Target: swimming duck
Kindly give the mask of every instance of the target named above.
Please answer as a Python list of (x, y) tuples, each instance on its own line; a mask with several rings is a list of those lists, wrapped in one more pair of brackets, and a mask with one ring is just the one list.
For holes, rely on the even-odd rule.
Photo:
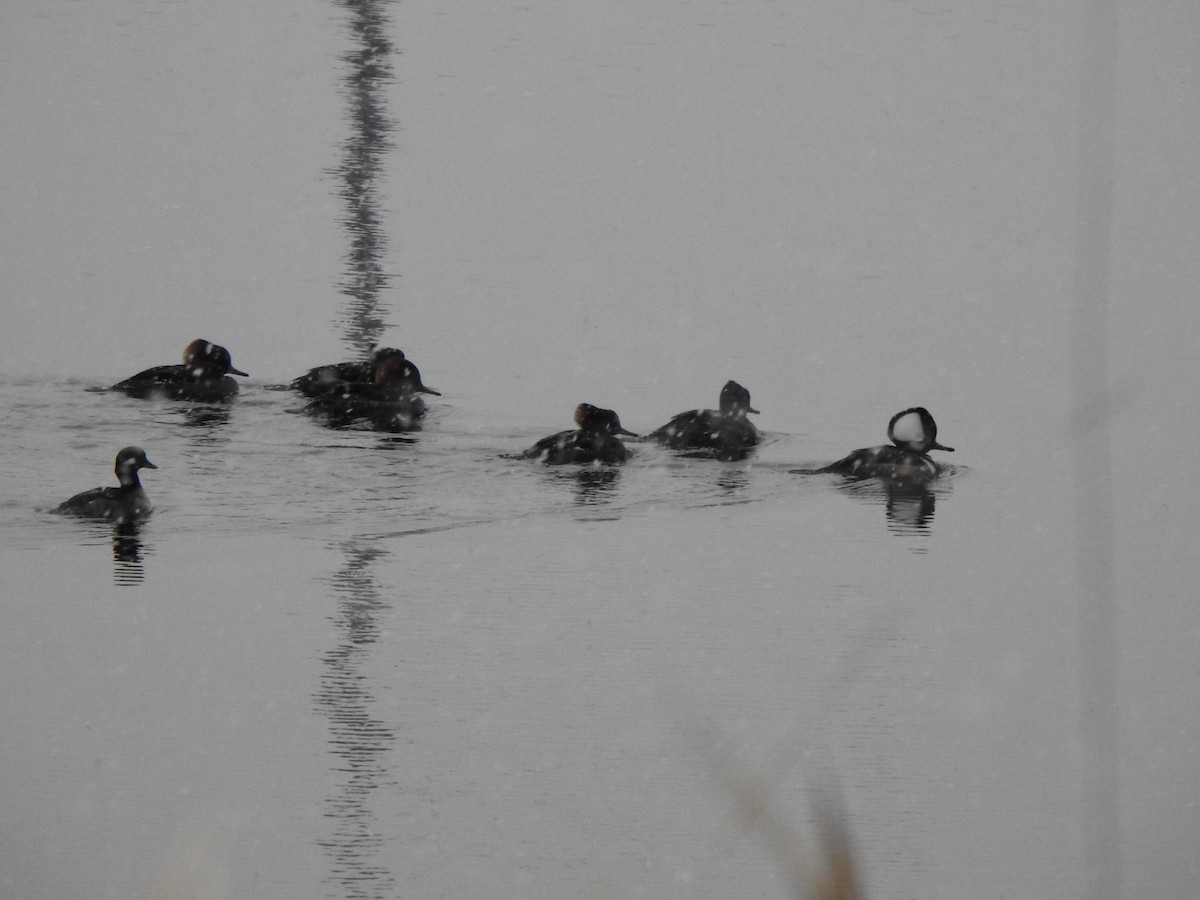
[(928, 482), (938, 477), (944, 468), (927, 455), (931, 449), (953, 452), (954, 448), (937, 443), (937, 426), (931, 414), (922, 406), (901, 411), (891, 418), (888, 428), (888, 437), (894, 444), (856, 450), (841, 460), (816, 471), (840, 474), (855, 479), (877, 478), (914, 483)]
[(678, 414), (665, 425), (648, 435), (649, 439), (676, 449), (713, 451), (718, 459), (727, 460), (743, 459), (759, 441), (758, 429), (747, 419), (747, 414), (759, 414), (751, 405), (750, 391), (731, 379), (722, 388), (719, 398), (719, 410), (693, 410)]
[(379, 430), (396, 432), (419, 429), (418, 421), (426, 414), (427, 408), (424, 401), (418, 394), (441, 396), (440, 392), (423, 384), (418, 368), (401, 354), (390, 354), (382, 357), (374, 366), (373, 378), (370, 382), (345, 381), (330, 385), (325, 392), (314, 397), (306, 408), (308, 412), (320, 415), (333, 427), (343, 427), (357, 420), (368, 420)]
[(355, 362), (346, 362), (315, 367), (292, 381), (290, 387), (306, 396), (315, 397), (338, 392), (345, 383), (369, 384), (374, 381), (377, 367), (383, 361), (394, 358), (404, 362), (406, 358), (404, 352), (397, 348), (381, 347), (374, 350), (369, 360)]
[(113, 390), (121, 391), (132, 397), (180, 400), (215, 401), (227, 399), (238, 393), (239, 385), (229, 374), (246, 377), (248, 373), (233, 367), (230, 353), (226, 348), (203, 339), (197, 339), (188, 344), (182, 355), (182, 364), (150, 368), (112, 386)]
[(603, 409), (584, 402), (577, 406), (574, 415), (574, 422), (579, 426), (578, 430), (561, 432), (544, 438), (521, 454), (521, 458), (544, 458), (544, 462), (549, 465), (601, 462), (610, 464), (624, 462), (628, 455), (626, 448), (616, 435), (638, 436), (621, 426), (618, 415), (613, 410)]
[(115, 458), (115, 471), (120, 487), (100, 487), (75, 495), (54, 509), (54, 513), (84, 517), (106, 519), (118, 524), (126, 524), (146, 517), (152, 512), (152, 506), (140, 482), (138, 470), (143, 468), (156, 469), (156, 465), (149, 460), (141, 447), (130, 446), (122, 449)]

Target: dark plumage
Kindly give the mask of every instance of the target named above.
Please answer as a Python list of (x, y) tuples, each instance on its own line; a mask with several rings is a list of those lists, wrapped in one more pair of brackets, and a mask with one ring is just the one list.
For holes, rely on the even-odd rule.
[(891, 418), (888, 428), (888, 436), (894, 446), (885, 445), (857, 450), (838, 461), (817, 471), (843, 475), (852, 479), (878, 478), (901, 482), (922, 483), (934, 480), (941, 474), (943, 468), (926, 454), (934, 449), (952, 452), (954, 448), (937, 443), (937, 426), (931, 414), (923, 407), (905, 409)]
[(582, 402), (575, 410), (574, 421), (579, 426), (578, 430), (561, 432), (544, 438), (521, 454), (522, 458), (543, 458), (547, 465), (556, 465), (597, 462), (611, 464), (625, 462), (629, 451), (616, 435), (636, 437), (634, 433), (623, 428), (615, 412)]
[(84, 517), (107, 519), (119, 524), (130, 523), (146, 517), (152, 512), (152, 506), (140, 482), (138, 470), (142, 468), (157, 469), (156, 465), (150, 462), (142, 448), (132, 446), (122, 449), (116, 456), (114, 468), (120, 487), (101, 487), (75, 495), (54, 509), (54, 513)]
[(143, 399), (194, 400), (207, 402), (225, 400), (237, 394), (240, 386), (229, 374), (247, 376), (247, 372), (234, 368), (228, 349), (203, 339), (196, 339), (184, 349), (182, 365), (161, 366), (148, 369), (112, 386), (112, 390), (120, 391), (132, 397)]
[(750, 391), (731, 379), (722, 388), (719, 398), (719, 409), (694, 410), (678, 414), (665, 425), (648, 435), (648, 439), (668, 446), (674, 449), (710, 452), (721, 460), (743, 459), (759, 442), (759, 433), (753, 423), (748, 420), (747, 414), (759, 412), (751, 406)]
[(418, 368), (401, 354), (384, 356), (374, 366), (373, 381), (343, 381), (328, 385), (326, 390), (313, 398), (305, 410), (322, 418), (332, 427), (344, 427), (358, 421), (367, 421), (378, 430), (394, 432), (417, 430), (427, 410), (425, 402), (418, 394), (441, 396), (439, 392), (424, 385)]
[(369, 384), (373, 383), (378, 365), (388, 359), (397, 359), (403, 362), (406, 358), (404, 352), (398, 348), (382, 347), (376, 349), (369, 360), (354, 362), (346, 362), (315, 367), (292, 381), (289, 386), (307, 397), (318, 397), (339, 392), (347, 384)]

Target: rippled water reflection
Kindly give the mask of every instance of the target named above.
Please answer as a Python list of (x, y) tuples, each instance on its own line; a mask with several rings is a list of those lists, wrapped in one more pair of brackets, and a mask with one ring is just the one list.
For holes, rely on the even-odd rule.
[(315, 698), (318, 707), (329, 719), (332, 751), (336, 759), (335, 770), (342, 775), (337, 792), (326, 801), (326, 816), (332, 821), (330, 838), (320, 841), (331, 857), (331, 875), (340, 888), (340, 897), (380, 897), (392, 895), (396, 883), (387, 861), (386, 818), (375, 813), (374, 807), (388, 803), (382, 792), (391, 782), (393, 771), (388, 759), (395, 749), (396, 737), (392, 724), (371, 713), (376, 703), (371, 682), (364, 672), (362, 662), (381, 639), (379, 619), (391, 610), (391, 605), (382, 598), (370, 572), (371, 562), (385, 551), (348, 543), (342, 547), (347, 565), (332, 576), (331, 588), (338, 605), (334, 620), (340, 643), (323, 656), (324, 672), (320, 691)]
[(341, 57), (347, 68), (342, 93), (347, 102), (348, 133), (343, 146), (343, 156), (336, 172), (342, 183), (340, 194), (345, 204), (342, 222), (350, 242), (345, 283), (341, 286), (347, 302), (339, 314), (346, 342), (357, 358), (364, 358), (379, 341), (388, 324), (382, 294), (391, 281), (384, 268), (388, 245), (388, 230), (384, 224), (378, 185), (385, 157), (391, 147), (392, 115), (388, 110), (385, 91), (394, 78), (392, 60), (394, 50), (390, 37), (389, 0), (336, 0), (349, 14), (353, 46)]

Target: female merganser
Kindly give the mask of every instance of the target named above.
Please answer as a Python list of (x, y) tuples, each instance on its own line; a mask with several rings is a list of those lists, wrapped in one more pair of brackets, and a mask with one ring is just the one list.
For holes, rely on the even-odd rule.
[(937, 426), (931, 414), (922, 406), (898, 412), (889, 422), (888, 435), (894, 446), (881, 446), (857, 450), (840, 460), (817, 471), (840, 474), (853, 479), (877, 478), (914, 483), (928, 482), (938, 477), (944, 469), (926, 454), (933, 449), (953, 452), (953, 448), (937, 443)]
[(579, 426), (578, 430), (561, 432), (544, 438), (521, 454), (520, 458), (544, 458), (544, 462), (549, 465), (598, 462), (611, 464), (624, 462), (628, 455), (626, 448), (616, 435), (638, 436), (623, 428), (616, 412), (581, 402), (574, 412), (574, 421)]
[(427, 410), (425, 402), (418, 394), (441, 396), (438, 391), (424, 385), (418, 368), (401, 355), (386, 355), (375, 364), (373, 380), (369, 382), (349, 381), (340, 382), (314, 397), (305, 408), (308, 412), (322, 416), (331, 427), (344, 427), (357, 420), (369, 420), (376, 429), (395, 432), (417, 430)]
[(378, 365), (388, 359), (397, 359), (403, 362), (406, 358), (404, 352), (398, 348), (381, 347), (374, 350), (369, 360), (357, 362), (346, 362), (315, 367), (292, 381), (290, 387), (306, 396), (315, 397), (338, 392), (344, 384), (351, 383), (371, 384), (374, 380)]
[(103, 518), (118, 524), (126, 524), (146, 517), (152, 512), (152, 506), (140, 482), (138, 470), (142, 468), (157, 469), (156, 465), (149, 461), (143, 449), (133, 446), (123, 448), (117, 455), (115, 461), (115, 471), (120, 487), (101, 487), (75, 495), (51, 511), (60, 514), (94, 518)]
[(719, 460), (742, 460), (759, 442), (758, 430), (746, 415), (759, 413), (751, 406), (750, 391), (731, 379), (723, 387), (720, 393), (718, 410), (699, 409), (681, 413), (672, 418), (670, 422), (648, 435), (648, 439), (667, 445), (673, 449), (712, 450)]
[(179, 400), (216, 401), (228, 399), (239, 392), (238, 384), (229, 374), (247, 377), (247, 373), (234, 367), (228, 349), (203, 339), (196, 339), (183, 350), (182, 365), (161, 366), (148, 369), (112, 386), (113, 390), (121, 391), (132, 397)]

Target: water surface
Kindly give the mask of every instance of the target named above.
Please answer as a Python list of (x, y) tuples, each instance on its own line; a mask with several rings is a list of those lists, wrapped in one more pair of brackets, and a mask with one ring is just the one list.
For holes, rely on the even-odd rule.
[[(756, 777), (801, 844), (812, 836), (814, 791), (836, 780), (869, 897), (1184, 896), (1197, 877), (1196, 492), (1175, 461), (1195, 439), (1196, 224), (1194, 10), (1166, 2), (1123, 8), (1116, 24), (1111, 280), (1106, 329), (1109, 359), (1092, 418), (1079, 417), (1071, 363), (1081, 89), (1082, 12), (1073, 7), (859, 3), (830, 9), (771, 3), (538, 4), (489, 8), (422, 3), (166, 4), (15, 4), (2, 15), (0, 71), (11, 126), (0, 135), (0, 185), (11, 213), (0, 227), (6, 317), (0, 353), (0, 554), (4, 891), (15, 896), (150, 896), (158, 883), (227, 897), (789, 896), (768, 839), (740, 819), (739, 779)], [(688, 460), (645, 445), (617, 472), (557, 470), (503, 458), (566, 426), (578, 401), (616, 408), (631, 429), (646, 433), (680, 410), (710, 404), (730, 376), (751, 388), (766, 443), (745, 463)], [(268, 389), (315, 364), (358, 356), (375, 340), (403, 345), (442, 396), (419, 434), (325, 429), (301, 413), (298, 396)], [(792, 471), (883, 440), (888, 416), (917, 402), (932, 408), (958, 469), (926, 496), (901, 496)], [(93, 390), (176, 355), (195, 336), (221, 341), (252, 376), (228, 408), (148, 403)], [(156, 514), (133, 534), (47, 514), (67, 495), (111, 480), (112, 456), (127, 443), (142, 444), (160, 468), (143, 474)], [(1098, 553), (1111, 568), (1110, 649), (1093, 640), (1080, 567)], [(1111, 496), (1111, 545), (1093, 546), (1077, 512), (1097, 484)], [(1089, 883), (1089, 856), (1108, 839), (1120, 848), (1107, 884)], [(1096, 721), (1115, 749), (1115, 775), (1096, 781)], [(1100, 434), (1113, 472), (1074, 463)], [(1087, 672), (1100, 671), (1116, 686), (1101, 710)]]

